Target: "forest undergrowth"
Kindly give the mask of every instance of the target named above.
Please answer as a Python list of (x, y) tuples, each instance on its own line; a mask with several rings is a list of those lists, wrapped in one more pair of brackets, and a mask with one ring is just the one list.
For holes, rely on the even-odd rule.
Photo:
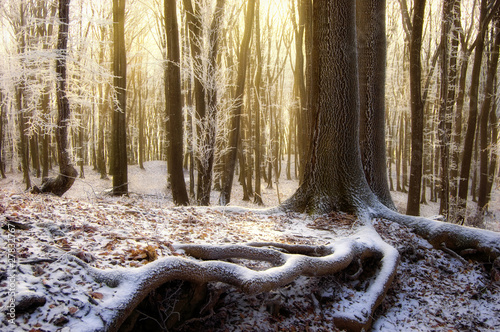
[[(29, 194), (2, 187), (0, 191), (0, 220), (3, 243), (0, 247), (0, 260), (7, 262), (7, 234), (14, 226), (17, 264), (16, 275), (16, 318), (11, 322), (7, 316), (9, 272), (3, 268), (0, 272), (0, 330), (52, 331), (102, 330), (105, 311), (120, 301), (122, 289), (114, 289), (102, 282), (97, 282), (81, 263), (102, 270), (124, 267), (133, 270), (147, 265), (164, 257), (188, 257), (176, 248), (179, 244), (242, 244), (250, 242), (271, 242), (298, 245), (325, 246), (356, 233), (359, 225), (353, 216), (339, 213), (314, 217), (296, 213), (269, 214), (259, 210), (230, 207), (165, 207), (166, 198), (153, 192), (150, 196), (135, 194), (120, 199), (100, 194), (86, 197), (70, 198)], [(465, 260), (447, 252), (435, 249), (404, 226), (383, 220), (374, 220), (374, 227), (384, 241), (396, 248), (400, 256), (400, 263), (395, 277), (382, 303), (373, 315), (373, 331), (401, 330), (430, 331), (494, 331), (500, 329), (500, 274), (486, 265)], [(335, 331), (334, 318), (338, 312), (353, 312), (362, 307), (363, 297), (371, 279), (369, 272), (378, 266), (362, 265), (368, 275), (364, 278), (354, 278), (360, 269), (355, 263), (347, 269), (334, 275), (319, 277), (300, 276), (284, 287), (249, 296), (224, 283), (211, 283), (208, 290), (212, 295), (209, 302), (200, 304), (200, 314), (177, 327), (180, 331), (198, 331), (202, 325), (205, 331)], [(177, 297), (188, 283), (178, 281), (156, 290), (146, 300), (133, 315), (149, 331), (167, 330), (167, 323), (178, 315), (174, 303), (180, 301)], [(260, 270), (267, 268), (263, 262), (237, 261), (251, 269)]]

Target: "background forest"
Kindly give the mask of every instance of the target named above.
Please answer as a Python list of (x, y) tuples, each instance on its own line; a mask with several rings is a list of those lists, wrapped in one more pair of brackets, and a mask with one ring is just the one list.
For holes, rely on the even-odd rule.
[[(182, 1), (138, 0), (71, 1), (67, 53), (57, 49), (57, 37), (60, 24), (57, 18), (58, 1), (50, 0), (0, 1), (1, 54), (0, 67), (0, 176), (23, 172), (26, 189), (41, 182), (58, 163), (55, 130), (57, 126), (57, 85), (56, 60), (67, 55), (67, 91), (71, 112), (68, 128), (69, 150), (72, 162), (78, 169), (79, 177), (85, 177), (85, 166), (90, 165), (104, 177), (113, 176), (114, 194), (127, 194), (127, 165), (143, 165), (145, 161), (168, 160), (170, 173), (176, 166), (168, 150), (181, 148), (177, 158), (186, 171), (186, 183), (174, 184), (180, 178), (171, 175), (173, 189), (184, 186), (190, 197), (174, 195), (176, 204), (229, 204), (235, 166), (245, 199), (262, 205), (261, 187), (278, 186), (280, 177), (300, 182), (310, 140), (310, 116), (307, 112), (311, 33), (310, 2), (305, 0), (276, 1), (268, 0), (186, 0)], [(413, 4), (404, 0), (388, 0), (386, 8), (387, 51), (385, 131), (390, 190), (408, 192), (417, 197), (417, 206), (410, 213), (419, 214), (419, 203), (440, 201), (440, 213), (455, 221), (464, 222), (467, 199), (478, 202), (479, 216), (486, 210), (497, 178), (498, 126), (498, 91), (499, 1), (473, 0), (448, 0), (426, 3), (424, 16), (419, 83), (422, 89), (420, 118), (411, 110), (410, 75)], [(420, 132), (423, 150), (421, 157), (422, 170), (421, 186), (410, 185), (411, 152), (419, 141)], [(171, 93), (176, 69), (180, 73), (182, 114), (175, 113)], [(174, 50), (168, 41), (171, 21), (164, 14), (177, 15), (180, 49)], [(221, 191), (219, 202), (210, 201), (210, 190)], [(480, 224), (480, 218), (471, 218), (468, 222)]]

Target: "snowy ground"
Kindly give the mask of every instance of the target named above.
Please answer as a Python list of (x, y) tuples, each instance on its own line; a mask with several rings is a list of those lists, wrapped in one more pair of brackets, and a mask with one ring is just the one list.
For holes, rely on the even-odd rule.
[[(129, 170), (130, 191), (134, 194), (127, 198), (113, 198), (103, 193), (111, 187), (111, 180), (101, 180), (90, 168), (86, 169), (86, 178), (77, 180), (72, 188), (63, 198), (30, 195), (22, 192), (21, 175), (8, 173), (8, 179), (0, 180), (0, 305), (0, 331), (80, 331), (83, 322), (90, 332), (101, 324), (100, 309), (112, 303), (113, 290), (92, 280), (85, 270), (67, 257), (75, 256), (100, 269), (123, 267), (134, 269), (164, 256), (176, 255), (172, 245), (178, 243), (206, 243), (219, 244), (264, 241), (321, 245), (331, 243), (354, 232), (349, 224), (337, 223), (332, 225), (332, 216), (313, 218), (299, 214), (265, 215), (256, 210), (229, 208), (174, 207), (166, 190), (166, 165), (162, 162), (145, 163), (146, 171), (132, 165)], [(500, 275), (488, 273), (486, 267), (475, 263), (462, 261), (429, 247), (427, 243), (397, 224), (377, 220), (374, 225), (383, 238), (401, 253), (401, 261), (397, 275), (384, 301), (374, 315), (373, 331), (500, 331)], [(352, 302), (362, 301), (363, 287), (341, 275), (317, 278), (300, 277), (292, 284), (275, 291), (249, 297), (225, 287), (211, 317), (202, 322), (204, 331), (334, 331), (331, 318), (336, 312), (352, 310)], [(297, 185), (295, 181), (281, 180), (278, 188), (281, 201), (293, 193)], [(276, 186), (272, 189), (263, 189), (263, 199), (267, 207), (278, 205), (277, 190)], [(16, 319), (10, 321), (11, 276), (15, 276)], [(232, 194), (232, 204), (256, 208), (252, 203), (241, 201), (241, 188), (236, 186)], [(488, 227), (499, 231), (497, 215), (500, 199), (497, 195)], [(9, 270), (9, 249), (15, 244), (17, 250), (15, 258), (18, 269)], [(423, 214), (435, 215), (437, 206), (423, 206)], [(397, 193), (394, 198), (399, 207), (404, 197)], [(185, 329), (196, 330), (197, 321)], [(213, 192), (212, 202), (217, 202), (217, 193)]]

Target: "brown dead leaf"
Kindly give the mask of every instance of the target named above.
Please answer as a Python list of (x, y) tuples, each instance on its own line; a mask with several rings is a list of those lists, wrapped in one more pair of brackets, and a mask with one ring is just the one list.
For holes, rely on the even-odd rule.
[(55, 241), (59, 248), (63, 249), (63, 250), (67, 251), (71, 250), (71, 246), (66, 238), (62, 238)]
[(144, 248), (137, 246), (137, 248), (133, 249), (128, 249), (127, 252), (129, 253), (127, 257), (128, 260), (132, 260), (137, 261), (147, 260), (147, 262), (151, 262), (156, 260), (158, 257), (156, 251), (158, 248), (158, 246), (149, 245)]
[(95, 299), (102, 300), (104, 296), (102, 293), (96, 292), (91, 292), (90, 294), (93, 299)]

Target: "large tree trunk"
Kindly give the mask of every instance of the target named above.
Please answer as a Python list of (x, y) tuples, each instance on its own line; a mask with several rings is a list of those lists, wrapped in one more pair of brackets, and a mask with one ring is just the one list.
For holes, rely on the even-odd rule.
[(358, 79), (355, 21), (356, 23), (355, 3), (351, 1), (324, 1), (314, 1), (313, 12), (313, 32), (312, 75), (321, 79), (314, 80), (310, 90), (311, 112), (315, 115), (313, 137), (311, 144), (310, 157), (305, 170), (304, 181), (293, 196), (282, 204), (284, 208), (315, 213), (328, 213), (333, 210), (357, 212), (363, 210), (368, 202), (376, 199), (369, 187), (363, 171), (359, 145), (359, 126)]
[(34, 187), (33, 192), (52, 193), (60, 197), (70, 189), (73, 184), (78, 173), (72, 164), (68, 149), (68, 128), (70, 117), (70, 107), (67, 95), (67, 67), (66, 63), (69, 20), (69, 6), (70, 0), (60, 0), (59, 5), (59, 21), (60, 19), (57, 49), (60, 53), (56, 61), (57, 89), (56, 93), (58, 109), (58, 117), (56, 131), (56, 140), (58, 149), (59, 175), (55, 178), (45, 179), (40, 189)]
[(406, 214), (413, 215), (420, 215), (420, 198), (422, 171), (423, 147), (424, 104), (422, 99), (421, 84), (421, 53), (422, 35), (425, 7), (426, 0), (415, 0), (414, 5), (414, 13), (412, 27), (410, 50), (410, 79), (411, 101), (411, 136), (412, 140), (411, 161), (410, 175), (407, 206)]
[(127, 83), (126, 78), (127, 74), (126, 61), (125, 32), (125, 0), (113, 0), (113, 63), (114, 83), (116, 98), (114, 106), (112, 121), (112, 154), (113, 195), (128, 195), (127, 152), (126, 115), (126, 91)]
[(164, 7), (165, 25), (167, 36), (167, 55), (168, 61), (166, 66), (165, 77), (166, 82), (165, 87), (166, 104), (168, 119), (169, 150), (168, 163), (168, 169), (174, 203), (178, 205), (189, 205), (189, 200), (184, 179), (183, 168), (183, 119), (181, 94), (180, 61), (179, 38), (177, 19), (176, 0), (164, 0)]
[(236, 164), (237, 154), (237, 148), (240, 132), (240, 117), (242, 112), (244, 91), (248, 57), (252, 29), (254, 16), (255, 0), (249, 0), (246, 13), (244, 34), (241, 44), (239, 54), (238, 75), (236, 85), (236, 91), (235, 95), (237, 107), (234, 109), (231, 120), (231, 129), (229, 137), (229, 150), (223, 176), (223, 183), (219, 201), (220, 205), (225, 205), (229, 204), (234, 176), (234, 172)]
[(382, 203), (391, 209), (395, 209), (390, 193), (387, 178), (385, 131), (385, 95), (386, 51), (385, 15), (386, 0), (376, 0), (372, 1), (358, 0), (356, 4), (358, 56), (360, 112), (360, 148), (363, 167), (366, 178), (372, 190)]

